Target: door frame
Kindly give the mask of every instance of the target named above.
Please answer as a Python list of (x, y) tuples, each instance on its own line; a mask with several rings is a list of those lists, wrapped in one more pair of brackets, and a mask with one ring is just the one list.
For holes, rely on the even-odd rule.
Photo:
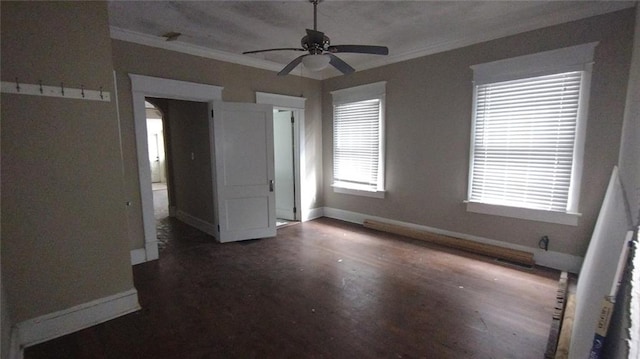
[[(295, 140), (297, 129), (298, 119), (292, 122), (291, 117), (295, 119), (295, 115), (294, 111), (273, 107), (274, 131), (274, 166), (275, 170), (274, 177), (275, 182), (276, 210), (276, 218), (283, 219), (289, 221), (297, 221), (300, 214), (293, 210), (299, 208), (296, 201), (296, 196), (299, 189), (296, 183), (296, 173), (298, 169), (298, 165), (295, 161), (297, 150), (295, 144)], [(291, 184), (290, 188), (282, 188), (283, 183), (278, 183), (284, 179), (278, 177), (278, 168), (283, 169), (279, 164), (282, 149), (280, 141), (276, 140), (277, 137), (281, 138), (284, 137), (287, 142), (286, 151), (287, 160), (290, 156), (290, 162), (286, 167), (287, 176), (291, 176)], [(287, 197), (287, 205), (282, 207), (278, 208), (279, 197), (283, 195), (279, 190), (285, 190), (291, 198)], [(286, 115), (286, 119), (280, 119), (279, 115)], [(281, 205), (285, 204), (282, 201)], [(283, 215), (282, 211), (286, 212)]]
[(295, 119), (294, 126), (294, 163), (297, 170), (294, 172), (295, 192), (296, 219), (302, 222), (310, 219), (310, 209), (301, 205), (304, 203), (311, 203), (311, 198), (307, 195), (316, 189), (312, 189), (309, 184), (302, 180), (306, 176), (300, 175), (306, 173), (305, 158), (305, 148), (304, 143), (301, 144), (300, 140), (305, 132), (305, 106), (306, 98), (262, 92), (256, 92), (256, 103), (273, 105), (274, 109), (278, 109), (292, 111)]
[[(209, 110), (213, 107), (213, 102), (222, 100), (222, 93), (223, 87), (212, 85), (175, 80), (134, 74), (130, 74), (132, 98), (134, 116), (135, 140), (137, 152), (138, 174), (144, 235), (144, 248), (135, 249), (131, 251), (131, 261), (134, 265), (159, 258), (158, 245), (154, 212), (150, 165), (148, 158), (148, 150), (145, 97), (155, 97), (208, 103)], [(212, 157), (212, 168), (216, 168), (213, 162), (216, 158)], [(210, 143), (212, 154), (214, 144)], [(212, 133), (213, 129), (211, 127), (208, 132)]]

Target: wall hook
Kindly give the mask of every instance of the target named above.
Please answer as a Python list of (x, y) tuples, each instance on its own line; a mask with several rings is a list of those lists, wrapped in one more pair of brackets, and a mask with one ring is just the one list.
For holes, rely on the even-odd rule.
[(100, 95), (99, 95), (101, 99), (104, 99), (103, 94), (103, 88), (101, 85), (100, 90)]
[(39, 90), (40, 94), (43, 94), (43, 89), (42, 80), (39, 80)]
[(82, 98), (85, 98), (84, 87), (84, 85), (81, 85), (81, 94)]
[(17, 76), (15, 79), (16, 84), (16, 88), (17, 92), (20, 92), (20, 87)]
[(64, 89), (64, 85), (62, 81), (61, 84), (61, 93), (63, 97), (65, 94)]

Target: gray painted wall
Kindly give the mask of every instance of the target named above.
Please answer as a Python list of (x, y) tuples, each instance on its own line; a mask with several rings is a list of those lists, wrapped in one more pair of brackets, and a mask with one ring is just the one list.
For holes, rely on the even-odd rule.
[[(584, 256), (613, 166), (617, 163), (633, 37), (634, 9), (622, 11), (495, 40), (463, 48), (326, 80), (323, 84), (323, 108), (324, 194), (325, 206), (467, 234), (535, 248), (541, 236), (548, 235), (551, 240), (550, 250), (578, 256)], [(596, 50), (587, 127), (584, 169), (579, 209), (582, 215), (577, 227), (522, 220), (467, 212), (463, 202), (466, 198), (467, 188), (472, 100), (472, 65), (585, 43), (601, 41)], [(388, 191), (384, 200), (336, 193), (331, 190), (332, 162), (332, 107), (330, 91), (386, 80), (386, 182)]]
[[(631, 216), (630, 220), (636, 230), (635, 238), (636, 244), (638, 239), (638, 221), (640, 217), (640, 103), (640, 54), (640, 7), (636, 7), (636, 18), (632, 62), (630, 73), (626, 107), (623, 127), (619, 165), (620, 176), (628, 202)], [(629, 350), (629, 335), (632, 292), (639, 283), (632, 283), (632, 274), (634, 258), (640, 255), (637, 250), (631, 250), (630, 257), (618, 294), (609, 332), (603, 350), (603, 357), (620, 359), (628, 358)]]
[(170, 152), (172, 167), (172, 187), (175, 200), (172, 204), (176, 209), (213, 225), (215, 221), (214, 215), (213, 184), (211, 173), (211, 161), (207, 107), (207, 103), (202, 103), (187, 101), (169, 100), (167, 117), (170, 129)]
[(620, 174), (630, 209), (631, 222), (637, 226), (640, 224), (640, 162), (639, 158), (640, 154), (640, 6), (636, 6), (635, 38), (634, 37), (632, 62), (629, 75), (629, 80), (622, 136), (621, 137), (621, 146), (619, 162)]
[[(126, 223), (119, 133), (115, 102), (98, 102), (35, 96), (2, 94), (2, 149), (1, 229), (2, 233), (2, 284), (7, 295), (7, 306), (14, 321), (19, 322), (132, 289), (133, 283)], [(55, 3), (51, 2), (4, 2), (0, 3), (2, 13), (1, 36), (2, 63), (1, 79), (18, 79), (24, 83), (52, 85), (63, 83), (70, 87), (93, 89), (103, 88), (113, 94), (113, 71), (106, 2)]]

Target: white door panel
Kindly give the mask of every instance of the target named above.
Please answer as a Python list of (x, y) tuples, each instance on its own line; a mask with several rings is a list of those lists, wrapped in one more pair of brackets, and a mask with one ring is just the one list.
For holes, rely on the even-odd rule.
[(252, 198), (240, 198), (227, 200), (226, 206), (227, 212), (227, 226), (230, 230), (249, 229), (258, 229), (270, 226), (269, 225), (269, 213), (262, 210), (269, 205), (269, 197), (254, 197)]
[(230, 184), (235, 186), (250, 185), (263, 185), (269, 181), (268, 174), (268, 160), (267, 145), (268, 127), (264, 120), (264, 113), (249, 111), (238, 112), (225, 111), (222, 126), (224, 134), (223, 140), (223, 150), (226, 155), (223, 159), (225, 184)]
[(273, 114), (271, 105), (242, 104), (238, 103), (215, 102), (213, 123), (216, 165), (216, 184), (218, 208), (219, 240), (225, 242), (275, 236), (276, 229), (274, 178)]

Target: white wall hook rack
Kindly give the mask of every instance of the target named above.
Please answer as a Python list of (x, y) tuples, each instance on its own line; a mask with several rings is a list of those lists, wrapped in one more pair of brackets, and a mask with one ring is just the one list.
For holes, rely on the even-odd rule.
[(99, 90), (90, 90), (86, 89), (82, 85), (80, 89), (76, 88), (66, 88), (62, 82), (59, 86), (49, 86), (40, 84), (24, 84), (17, 81), (14, 82), (2, 81), (0, 90), (3, 93), (42, 96), (75, 99), (108, 102), (112, 101), (111, 100), (109, 91), (103, 91), (101, 87)]

